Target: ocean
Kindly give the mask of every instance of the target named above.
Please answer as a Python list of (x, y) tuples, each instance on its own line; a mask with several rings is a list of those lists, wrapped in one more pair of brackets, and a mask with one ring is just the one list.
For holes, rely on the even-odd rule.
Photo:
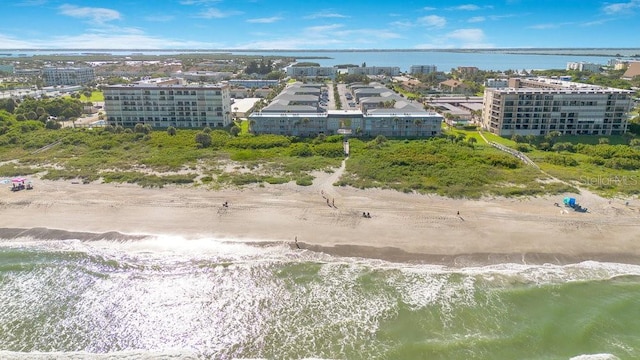
[(507, 264), (461, 268), (427, 264), (395, 263), (372, 259), (336, 256), (297, 248), (288, 242), (259, 244), (207, 238), (190, 239), (173, 236), (121, 238), (111, 233), (101, 237), (71, 236), (53, 232), (37, 232), (40, 236), (5, 236), (0, 242), (0, 359), (402, 359), (640, 359), (640, 265), (588, 262), (565, 265), (537, 265)]

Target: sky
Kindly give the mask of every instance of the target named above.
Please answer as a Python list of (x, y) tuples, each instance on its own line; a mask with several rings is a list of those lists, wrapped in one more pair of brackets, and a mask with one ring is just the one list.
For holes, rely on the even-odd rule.
[(597, 1), (587, 0), (420, 1), (356, 0), (146, 0), (76, 1), (72, 0), (0, 0), (0, 49), (214, 49), (259, 50), (282, 49), (300, 50), (323, 49), (448, 49), (483, 48), (640, 48), (640, 0)]

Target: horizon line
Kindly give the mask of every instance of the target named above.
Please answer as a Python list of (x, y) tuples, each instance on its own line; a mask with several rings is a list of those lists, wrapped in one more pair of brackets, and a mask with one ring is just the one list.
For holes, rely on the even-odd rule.
[(209, 48), (113, 48), (0, 48), (0, 51), (154, 51), (218, 51), (233, 52), (266, 51), (270, 52), (275, 51), (299, 52), (316, 51), (330, 51), (334, 52), (343, 51), (490, 51), (513, 50), (640, 50), (640, 47), (545, 47), (506, 47), (502, 48), (354, 48), (332, 49), (328, 48), (308, 49), (267, 49)]

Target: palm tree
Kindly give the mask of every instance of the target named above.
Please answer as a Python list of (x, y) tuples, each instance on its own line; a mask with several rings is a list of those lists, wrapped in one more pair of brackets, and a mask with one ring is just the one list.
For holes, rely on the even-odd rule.
[(421, 132), (421, 129), (423, 122), (421, 119), (416, 119), (414, 120), (414, 124), (416, 127), (416, 137), (420, 136)]

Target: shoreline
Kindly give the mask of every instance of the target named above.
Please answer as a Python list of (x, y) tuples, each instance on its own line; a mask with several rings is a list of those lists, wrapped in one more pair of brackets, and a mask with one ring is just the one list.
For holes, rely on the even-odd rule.
[[(565, 254), (541, 253), (471, 253), (449, 254), (411, 253), (396, 247), (377, 247), (362, 245), (336, 245), (330, 246), (290, 241), (245, 241), (244, 244), (259, 247), (275, 245), (287, 245), (293, 250), (297, 249), (339, 257), (373, 259), (396, 263), (439, 265), (455, 268), (498, 265), (503, 264), (532, 265), (540, 265), (549, 264), (562, 266), (589, 261), (605, 263), (616, 263), (632, 265), (640, 265), (640, 256), (626, 253), (612, 254), (595, 253), (570, 256)], [(127, 242), (154, 238), (154, 235), (139, 235), (126, 234), (114, 231), (103, 233), (98, 233), (70, 231), (60, 229), (38, 228), (25, 229), (21, 228), (0, 228), (0, 240), (7, 241), (23, 238), (29, 238), (37, 241), (46, 240), (56, 241), (77, 240), (82, 242), (103, 241)], [(230, 242), (240, 242), (237, 240), (226, 240)]]
[[(460, 266), (507, 263), (547, 263), (564, 264), (589, 260), (635, 264), (640, 264), (640, 249), (637, 245), (637, 235), (640, 231), (640, 207), (637, 199), (606, 199), (585, 191), (576, 197), (580, 205), (589, 209), (586, 214), (553, 205), (562, 202), (563, 195), (526, 198), (451, 199), (435, 195), (406, 194), (390, 190), (349, 188), (332, 186), (342, 173), (342, 168), (333, 173), (319, 173), (311, 186), (306, 187), (289, 184), (257, 186), (238, 189), (209, 190), (201, 188), (171, 187), (150, 189), (128, 184), (79, 184), (68, 181), (47, 181), (34, 179), (34, 190), (13, 192), (8, 189), (0, 201), (0, 239), (21, 233), (36, 237), (54, 237), (75, 236), (115, 240), (123, 236), (129, 239), (151, 236), (176, 235), (186, 238), (214, 238), (224, 241), (263, 243), (289, 243), (293, 248), (296, 237), (304, 249), (340, 256), (371, 258), (398, 262), (442, 264)], [(371, 214), (370, 218), (362, 217), (365, 212)]]

